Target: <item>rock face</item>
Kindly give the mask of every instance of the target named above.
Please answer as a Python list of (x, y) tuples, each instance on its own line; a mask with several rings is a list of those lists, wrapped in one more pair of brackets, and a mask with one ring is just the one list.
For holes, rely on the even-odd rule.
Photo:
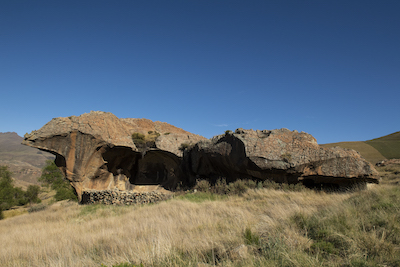
[[(111, 113), (99, 112), (92, 112), (78, 117), (58, 118), (53, 119), (39, 130), (26, 135), (23, 144), (49, 152), (56, 156), (55, 162), (75, 189), (80, 201), (83, 191), (89, 189), (102, 190), (109, 189), (130, 190), (136, 185), (147, 184), (145, 185), (158, 184), (168, 188), (173, 187), (180, 181), (181, 173), (180, 166), (182, 153), (179, 149), (180, 143), (172, 142), (167, 140), (184, 140), (189, 143), (194, 143), (205, 138), (185, 131), (166, 123), (152, 121), (144, 119), (119, 119)], [(159, 139), (163, 140), (160, 144), (161, 148), (157, 148), (159, 141), (152, 142), (150, 146), (143, 145), (143, 140), (137, 140), (136, 145), (132, 138), (132, 134), (139, 133), (143, 135), (156, 132)]]
[(275, 182), (296, 183), (301, 182), (310, 186), (317, 184), (342, 185), (346, 186), (358, 183), (372, 182), (378, 183), (379, 175), (372, 165), (361, 157), (358, 152), (337, 147), (329, 149), (320, 147), (312, 136), (304, 132), (290, 131), (286, 129), (267, 131), (268, 130), (258, 131), (238, 129), (235, 132), (217, 136), (209, 140), (204, 140), (199, 142), (185, 154), (186, 171), (191, 174), (192, 180), (198, 178), (206, 178), (215, 181), (223, 177), (229, 182), (238, 179), (274, 180)]
[(173, 188), (179, 183), (190, 185), (195, 183), (196, 179), (203, 178), (215, 181), (220, 178), (225, 178), (228, 182), (240, 179), (273, 180), (277, 182), (295, 183), (302, 182), (307, 185), (322, 184), (350, 185), (355, 183), (378, 182), (378, 172), (355, 151), (338, 148), (329, 149), (320, 147), (311, 135), (285, 129), (256, 131), (239, 129), (232, 133), (217, 136), (209, 140), (165, 123), (141, 119), (119, 119), (111, 113), (99, 112), (92, 112), (78, 117), (55, 118), (38, 130), (26, 135), (23, 144), (49, 152), (56, 156), (55, 162), (77, 192), (80, 202), (83, 193), (92, 190), (132, 190), (140, 186), (160, 185), (165, 188)]

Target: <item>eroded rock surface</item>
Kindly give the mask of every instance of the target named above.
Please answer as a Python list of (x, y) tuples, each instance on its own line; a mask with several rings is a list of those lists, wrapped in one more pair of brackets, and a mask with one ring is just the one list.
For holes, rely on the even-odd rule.
[[(163, 122), (155, 122), (145, 119), (119, 119), (111, 113), (99, 112), (91, 112), (77, 117), (55, 118), (38, 130), (26, 135), (23, 144), (43, 150), (56, 155), (55, 163), (63, 172), (77, 192), (79, 198), (81, 201), (82, 192), (88, 189), (101, 190), (110, 189), (129, 190), (134, 188), (135, 184), (156, 184), (168, 187), (174, 187), (180, 178), (180, 166), (182, 153), (179, 149), (181, 143), (169, 142), (169, 138), (176, 140), (184, 140), (189, 143), (193, 143), (205, 138), (188, 132)], [(153, 142), (154, 146), (146, 147), (133, 141), (132, 134), (137, 133), (145, 134), (157, 132), (157, 138), (164, 140), (158, 146), (158, 141)]]
[(286, 129), (256, 131), (239, 129), (233, 132), (217, 136), (209, 140), (162, 122), (155, 122), (145, 119), (119, 119), (111, 113), (99, 112), (93, 112), (76, 117), (55, 118), (38, 130), (26, 135), (23, 144), (50, 152), (56, 156), (55, 162), (77, 192), (79, 200), (82, 200), (82, 193), (91, 190), (132, 190), (141, 186), (160, 186), (164, 188), (174, 188), (178, 183), (191, 185), (200, 177), (214, 182), (222, 177), (229, 182), (239, 179), (273, 180), (277, 182), (294, 183), (302, 182), (308, 185), (320, 184), (349, 185), (368, 182), (378, 183), (379, 177), (375, 169), (355, 151), (339, 148), (321, 148), (312, 136), (304, 132), (290, 131)]
[(186, 169), (191, 175), (192, 179), (205, 178), (215, 181), (223, 177), (228, 182), (239, 179), (273, 180), (277, 182), (294, 183), (303, 182), (308, 185), (319, 184), (341, 185), (345, 186), (353, 184), (368, 182), (378, 183), (379, 175), (372, 165), (361, 157), (359, 153), (353, 150), (344, 149), (337, 147), (329, 149), (320, 147), (312, 136), (304, 132), (290, 131), (286, 129), (256, 131), (239, 129), (234, 132), (217, 136), (211, 139), (198, 142), (194, 147), (187, 151), (185, 157)]

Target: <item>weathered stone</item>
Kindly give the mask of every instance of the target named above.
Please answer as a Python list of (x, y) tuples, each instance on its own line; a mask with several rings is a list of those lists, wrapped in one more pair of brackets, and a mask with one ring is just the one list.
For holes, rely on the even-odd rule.
[(132, 190), (140, 186), (155, 186), (160, 185), (165, 188), (173, 188), (178, 184), (193, 184), (197, 178), (204, 178), (214, 182), (220, 178), (224, 178), (229, 182), (239, 179), (269, 180), (290, 183), (351, 185), (357, 183), (373, 182), (377, 183), (379, 178), (376, 170), (355, 151), (338, 148), (329, 149), (320, 147), (312, 136), (304, 132), (290, 131), (286, 129), (257, 131), (240, 129), (207, 140), (203, 137), (190, 133), (166, 123), (152, 121), (144, 119), (119, 119), (111, 113), (99, 112), (92, 112), (78, 117), (58, 118), (53, 119), (39, 130), (26, 135), (23, 144), (50, 152), (56, 156), (55, 162), (77, 192), (79, 200), (82, 200), (82, 193), (91, 190), (108, 190), (103, 194), (111, 196), (113, 204), (135, 201), (114, 190)]
[(304, 132), (290, 131), (286, 129), (257, 131), (239, 129), (234, 132), (217, 136), (209, 140), (200, 141), (185, 154), (186, 170), (191, 173), (192, 181), (200, 177), (215, 181), (220, 178), (225, 178), (228, 182), (241, 179), (273, 180), (277, 182), (294, 183), (303, 182), (308, 185), (315, 184), (322, 184), (349, 185), (357, 183), (371, 182), (378, 183), (379, 175), (372, 165), (362, 158), (358, 152), (337, 147), (329, 149), (320, 147), (312, 136)]
[(152, 147), (143, 147), (142, 140), (135, 144), (132, 138), (132, 133), (140, 133), (144, 135), (152, 133), (154, 138), (167, 139), (170, 134), (177, 140), (184, 140), (188, 142), (194, 142), (205, 138), (188, 132), (163, 122), (154, 122), (144, 119), (119, 119), (111, 113), (99, 112), (91, 112), (78, 117), (74, 116), (66, 118), (55, 118), (38, 130), (26, 135), (23, 144), (56, 154), (55, 164), (59, 167), (75, 189), (80, 200), (83, 191), (90, 189), (102, 190), (109, 189), (131, 190), (135, 184), (158, 184), (168, 187), (174, 187), (179, 180), (180, 166), (182, 153), (179, 149), (180, 144), (171, 142), (159, 142), (161, 148), (157, 147), (157, 141), (152, 142), (156, 145)]
[(155, 203), (172, 198), (172, 194), (154, 191), (146, 192), (125, 191), (121, 191), (117, 189), (113, 189), (111, 190), (87, 190), (83, 191), (81, 203), (86, 204), (95, 204), (97, 203), (109, 205), (129, 205), (144, 204)]
[(200, 136), (191, 135), (179, 134), (169, 134), (167, 135), (163, 135), (156, 139), (156, 147), (162, 150), (171, 152), (172, 153), (181, 157), (183, 156), (183, 152), (185, 147), (188, 147), (192, 146), (199, 141), (206, 139)]

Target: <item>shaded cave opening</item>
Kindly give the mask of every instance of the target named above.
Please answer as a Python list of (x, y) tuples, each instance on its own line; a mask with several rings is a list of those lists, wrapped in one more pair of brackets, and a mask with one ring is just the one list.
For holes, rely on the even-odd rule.
[(122, 175), (128, 179), (132, 188), (136, 185), (158, 185), (169, 190), (175, 188), (179, 181), (181, 172), (180, 169), (181, 159), (172, 153), (155, 149), (151, 149), (144, 152), (137, 152), (128, 147), (118, 146), (106, 149), (102, 156), (105, 162), (105, 166), (108, 172), (112, 173), (114, 177)]

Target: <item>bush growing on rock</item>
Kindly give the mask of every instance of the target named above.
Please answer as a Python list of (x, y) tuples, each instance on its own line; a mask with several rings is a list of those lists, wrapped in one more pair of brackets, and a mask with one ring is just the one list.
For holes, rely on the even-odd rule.
[(187, 143), (182, 143), (179, 148), (179, 150), (183, 151), (190, 147), (191, 146)]
[(143, 144), (145, 141), (145, 135), (137, 132), (136, 132), (132, 134), (132, 139), (135, 144)]

